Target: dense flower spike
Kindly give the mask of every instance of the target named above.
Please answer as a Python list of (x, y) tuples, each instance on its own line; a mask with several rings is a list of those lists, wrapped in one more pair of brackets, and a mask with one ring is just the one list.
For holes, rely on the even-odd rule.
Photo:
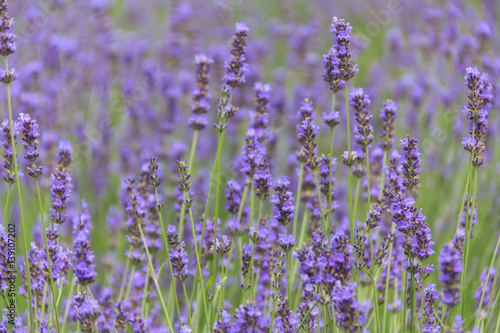
[(269, 190), (273, 182), (271, 174), (270, 176), (269, 165), (265, 159), (257, 163), (255, 173), (253, 177), (254, 181), (255, 194), (263, 201), (267, 199), (269, 195)]
[(317, 168), (318, 164), (318, 156), (317, 156), (315, 139), (320, 133), (319, 128), (311, 118), (307, 118), (302, 121), (300, 127), (298, 124), (296, 131), (299, 142), (303, 145), (306, 156), (306, 160), (307, 166), (313, 170)]
[(43, 172), (43, 166), (37, 166), (36, 162), (39, 156), (38, 150), (38, 146), (39, 142), (38, 138), (40, 135), (38, 132), (38, 125), (35, 120), (32, 120), (28, 114), (20, 113), (18, 121), (23, 138), (23, 145), (25, 149), (25, 159), (32, 164), (27, 167), (28, 175), (34, 178), (38, 178)]
[(423, 308), (424, 312), (420, 315), (423, 316), (423, 323), (422, 321), (423, 326), (420, 331), (427, 333), (434, 333), (440, 331), (440, 327), (437, 323), (437, 319), (435, 314), (435, 310), (436, 310), (434, 305), (438, 299), (438, 293), (435, 284), (428, 284), (424, 291), (424, 306)]
[(402, 147), (401, 156), (401, 164), (403, 168), (403, 180), (402, 184), (407, 188), (409, 192), (419, 184), (420, 164), (420, 151), (418, 145), (418, 141), (415, 139), (408, 136), (405, 139), (401, 140), (400, 146)]
[(341, 73), (339, 69), (339, 60), (337, 56), (337, 50), (334, 45), (331, 49), (329, 49), (327, 54), (323, 55), (323, 71), (324, 71), (322, 76), (325, 82), (327, 82), (331, 91), (335, 93), (343, 89), (346, 83), (341, 78)]
[(276, 194), (272, 196), (271, 202), (273, 205), (273, 217), (281, 224), (286, 227), (294, 219), (295, 213), (295, 208), (293, 195), (291, 191), (289, 191), (290, 182), (288, 180), (286, 176), (283, 176), (274, 187)]
[[(14, 168), (14, 160), (11, 142), (11, 133), (8, 119), (4, 119), (2, 123), (1, 132), (0, 143), (3, 147), (3, 171), (2, 176), (5, 181), (9, 184), (15, 183), (16, 179)], [(14, 139), (19, 135), (19, 126), (14, 122)]]
[(248, 65), (249, 64), (245, 63), (246, 58), (245, 54), (246, 42), (247, 36), (249, 29), (245, 23), (236, 23), (235, 27), (235, 31), (233, 38), (231, 53), (231, 57), (227, 59), (224, 65), (225, 73), (222, 79), (226, 84), (234, 88), (239, 86), (246, 81), (245, 74), (248, 70)]
[(469, 67), (465, 76), (465, 84), (468, 88), (468, 104), (464, 107), (463, 112), (466, 117), (469, 124), (469, 137), (464, 137), (462, 144), (465, 150), (469, 151), (471, 154), (472, 163), (474, 167), (480, 167), (484, 162), (484, 156), (481, 155), (485, 149), (484, 137), (486, 134), (489, 116), (488, 109), (491, 105), (485, 101), (485, 96), (483, 93), (483, 89), (487, 88), (487, 82), (483, 82), (483, 80), (487, 81), (488, 77), (480, 73), (476, 67)]
[(191, 111), (191, 115), (189, 119), (189, 126), (195, 130), (200, 130), (205, 128), (207, 124), (207, 121), (204, 117), (210, 107), (211, 94), (208, 89), (211, 65), (213, 64), (213, 60), (211, 57), (204, 54), (195, 55), (195, 65), (196, 73), (195, 71), (196, 78), (195, 87), (191, 93), (193, 102), (190, 106)]
[(61, 224), (65, 222), (67, 217), (66, 209), (67, 207), (67, 202), (70, 197), (71, 191), (71, 177), (69, 171), (69, 166), (71, 162), (71, 154), (72, 148), (68, 141), (59, 141), (58, 158), (58, 165), (54, 173), (52, 173), (50, 178), (52, 182), (52, 185), (50, 189), (50, 196), (52, 200), (52, 206), (50, 209), (50, 216), (55, 224)]
[(332, 21), (330, 32), (334, 35), (334, 48), (336, 52), (335, 56), (336, 56), (338, 63), (335, 67), (337, 67), (338, 75), (342, 80), (347, 81), (351, 79), (358, 71), (357, 65), (354, 64), (350, 49), (350, 33), (352, 29), (349, 23), (345, 23), (344, 19), (339, 19), (335, 16)]
[(262, 142), (267, 139), (269, 135), (268, 131), (269, 119), (269, 101), (271, 88), (269, 84), (264, 84), (261, 82), (256, 82), (253, 89), (255, 93), (255, 109), (250, 112), (250, 127), (254, 128), (259, 142)]
[(357, 144), (363, 149), (369, 146), (373, 140), (373, 127), (370, 123), (373, 116), (368, 114), (366, 107), (370, 105), (371, 101), (368, 95), (364, 92), (362, 88), (355, 88), (351, 93), (349, 97), (349, 105), (353, 107), (355, 111), (355, 119), (358, 125), (355, 128), (355, 136)]
[(94, 257), (93, 252), (90, 248), (89, 235), (92, 226), (89, 214), (85, 203), (83, 203), (83, 211), (79, 218), (75, 219), (73, 227), (73, 235), (74, 239), (73, 241), (72, 262), (71, 266), (78, 284), (85, 286), (94, 282), (97, 275), (95, 271)]
[(337, 126), (340, 122), (340, 116), (339, 112), (335, 111), (330, 111), (329, 113), (323, 112), (322, 120), (325, 124), (332, 128)]
[(460, 300), (460, 274), (463, 268), (462, 263), (462, 256), (459, 250), (455, 248), (450, 244), (445, 244), (440, 254), (439, 261), (439, 272), (440, 270), (439, 281), (443, 288), (443, 293), (441, 298), (443, 303), (451, 307), (459, 304)]
[(383, 107), (380, 111), (379, 117), (382, 121), (382, 126), (380, 130), (380, 147), (385, 150), (388, 150), (394, 147), (394, 122), (397, 117), (397, 106), (395, 102), (391, 100), (388, 100), (383, 103)]
[[(0, 3), (0, 55), (6, 57), (10, 55), (16, 51), (16, 44), (15, 40), (16, 36), (12, 27), (13, 22), (14, 24), (14, 19), (9, 16), (7, 9), (8, 3), (6, 0), (2, 0)], [(8, 84), (16, 79), (17, 75), (15, 69), (9, 70), (0, 68), (0, 81), (6, 84)]]
[(333, 296), (333, 302), (335, 311), (336, 321), (339, 327), (343, 328), (347, 332), (355, 332), (362, 327), (366, 320), (366, 308), (358, 303), (356, 295), (356, 283), (352, 282), (345, 285), (338, 283), (335, 285), (332, 296)]

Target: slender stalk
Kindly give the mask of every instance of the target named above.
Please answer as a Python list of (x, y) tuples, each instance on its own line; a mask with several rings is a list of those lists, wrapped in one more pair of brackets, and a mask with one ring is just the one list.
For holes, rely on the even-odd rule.
[(286, 254), (286, 266), (287, 264), (286, 271), (287, 290), (287, 299), (290, 300), (291, 300), (291, 289), (290, 272), (291, 267), (290, 266), (290, 258), (289, 251), (287, 251)]
[(358, 208), (359, 197), (359, 193), (360, 189), (361, 179), (357, 179), (356, 186), (355, 194), (354, 198), (353, 215), (352, 219), (355, 221), (356, 221)]
[(188, 165), (192, 168), (193, 163), (194, 159), (194, 154), (196, 150), (198, 137), (199, 131), (197, 130), (195, 130), (193, 136), (190, 153), (189, 159), (189, 163)]
[(218, 234), (218, 229), (219, 207), (220, 191), (221, 183), (220, 185), (221, 167), (221, 162), (222, 148), (224, 136), (224, 132), (220, 132), (219, 135), (218, 145), (217, 152), (218, 159), (217, 164), (217, 173), (215, 206), (214, 229), (214, 243), (213, 241), (214, 246), (213, 253), (212, 274), (214, 281), (214, 287), (216, 282), (217, 272), (217, 261), (216, 242)]
[(51, 260), (49, 251), (46, 231), (46, 227), (44, 217), (43, 206), (41, 198), (39, 183), (38, 178), (35, 179), (36, 183), (37, 193), (40, 210), (40, 214), (41, 218), (46, 253), (48, 266), (49, 270), (49, 287), (51, 291), (54, 311), (55, 318), (57, 330), (60, 332), (60, 326), (57, 305), (57, 300), (56, 298), (53, 277)]
[[(328, 230), (327, 236), (328, 238), (328, 244), (330, 244), (331, 232), (332, 207), (332, 170), (333, 148), (333, 127), (331, 127), (330, 130), (329, 154), (329, 172), (328, 201), (328, 226), (327, 224)], [(332, 104), (334, 104), (334, 97), (333, 98), (333, 102)], [(333, 105), (332, 106), (333, 109)]]
[(9, 209), (9, 204), (11, 188), (11, 184), (9, 184), (6, 196), (6, 200), (4, 208), (2, 223), (2, 226), (5, 226), (5, 222), (7, 217), (7, 213)]
[(125, 299), (126, 301), (129, 297), (130, 292), (131, 290), (132, 282), (136, 267), (137, 266), (133, 265), (130, 274), (130, 276), (127, 289), (126, 290)]
[(75, 284), (76, 279), (74, 278), (73, 278), (70, 285), (70, 291), (69, 289), (68, 299), (65, 310), (63, 318), (63, 321), (61, 329), (63, 329), (59, 332), (66, 332), (65, 329), (66, 324), (69, 312), (69, 310), (71, 303), (71, 299), (73, 292)]
[(384, 169), (386, 165), (387, 157), (387, 150), (384, 149), (383, 160), (381, 171), (380, 189), (379, 194), (379, 198), (382, 197), (384, 185), (385, 185)]
[[(384, 294), (385, 298), (384, 301), (383, 316), (383, 328), (385, 329), (386, 327), (387, 309), (389, 294), (389, 279), (391, 268), (392, 260), (393, 242), (391, 242), (390, 246), (389, 244), (388, 256), (387, 275), (386, 273), (385, 290)], [(392, 222), (391, 231), (393, 233), (395, 228), (395, 224), (393, 223)]]
[[(488, 308), (486, 324), (486, 331), (487, 333), (493, 314), (495, 305), (498, 304), (498, 300), (500, 297), (500, 291), (499, 291), (496, 296), (495, 300), (492, 305), (492, 298), (491, 296), (488, 304)], [(497, 261), (496, 269), (495, 272), (498, 272), (500, 267), (500, 257)], [(495, 290), (497, 279), (495, 279), (492, 290)]]
[[(195, 249), (196, 258), (197, 262), (197, 266), (198, 278), (201, 288), (203, 303), (204, 307), (205, 317), (207, 320), (207, 328), (209, 331), (209, 324), (208, 320), (209, 316), (208, 315), (208, 311), (205, 294), (205, 289), (203, 281), (202, 273), (201, 264), (200, 254), (197, 247), (196, 236), (194, 224), (194, 221), (191, 207), (189, 207), (189, 214), (191, 227)], [(190, 199), (189, 192), (186, 192), (187, 200), (189, 201)], [(216, 243), (214, 243), (214, 248), (216, 248)]]
[(144, 316), (145, 308), (147, 297), (147, 293), (149, 285), (149, 278), (150, 270), (149, 265), (147, 271), (146, 276), (146, 280), (144, 285), (143, 292), (141, 308), (141, 315)]
[[(111, 332), (112, 331), (109, 326), (107, 322), (106, 318), (101, 307), (100, 308), (100, 313), (103, 320), (105, 324), (105, 325), (109, 332)], [(89, 294), (95, 301), (96, 299), (93, 295), (89, 285), (86, 286), (86, 287)], [(97, 332), (97, 329), (96, 330)]]
[[(120, 288), (118, 300), (120, 301), (122, 298), (126, 279), (130, 264), (130, 259), (128, 258), (127, 260), (125, 269)], [(133, 251), (132, 250), (132, 246), (129, 247), (129, 252)], [(130, 279), (132, 278), (132, 275), (131, 274)]]
[[(148, 260), (148, 262), (153, 280), (155, 285), (160, 302), (166, 317), (167, 323), (173, 332), (173, 328), (172, 323), (169, 317), (169, 314), (165, 304), (161, 290), (158, 284), (155, 271), (150, 253), (145, 239), (141, 224), (137, 223), (144, 246)], [(171, 281), (173, 287), (172, 289), (174, 293), (176, 302), (177, 311), (178, 313), (179, 325), (182, 326), (182, 321), (178, 302), (177, 297), (175, 290), (175, 284), (174, 286), (175, 281), (172, 272)], [(169, 252), (168, 254), (168, 264), (171, 272), (172, 268), (170, 261), (170, 257)], [(168, 247), (166, 251), (168, 252)]]
[[(22, 194), (20, 181), (19, 176), (19, 171), (17, 161), (13, 122), (11, 101), (10, 94), (10, 82), (6, 86), (7, 99), (9, 118), (9, 123), (12, 149), (14, 165), (15, 176), (17, 189), (18, 193), (17, 192), (19, 211), (20, 221), (24, 243), (24, 251), (26, 270), (27, 281), (28, 297), (29, 304), (28, 305), (29, 311), (30, 325), (33, 329), (35, 319), (33, 313), (32, 301), (31, 278), (31, 273), (28, 256), (28, 252), (29, 244), (27, 236), (27, 226), (25, 225), (23, 209), (22, 202)], [(5, 71), (8, 71), (8, 61), (5, 55)]]
[[(348, 176), (348, 186), (349, 206), (350, 228), (351, 240), (351, 244), (354, 244), (354, 222), (353, 218), (352, 197), (351, 174), (351, 168), (349, 165)], [(350, 134), (350, 126), (349, 109), (348, 86), (348, 81), (345, 81), (345, 88), (346, 110), (347, 133), (348, 150), (349, 155), (351, 151)]]
[(183, 289), (185, 300), (188, 316), (188, 321), (189, 327), (193, 328), (192, 327), (192, 321), (190, 305), (189, 300), (187, 294), (185, 283), (182, 284), (183, 288)]
[[(298, 327), (296, 331), (297, 332), (299, 332), (307, 319), (312, 311), (316, 306), (317, 304), (317, 300), (308, 312)], [(319, 319), (319, 316), (318, 317)], [(319, 325), (318, 326), (319, 328)]]
[(368, 210), (371, 210), (371, 198), (370, 179), (370, 172), (369, 153), (368, 148), (367, 146), (365, 150), (365, 154), (367, 173), (367, 194), (368, 206)]
[[(496, 244), (490, 264), (488, 267), (488, 270), (487, 275), (485, 281), (489, 281), (491, 269), (493, 266), (494, 260), (496, 257), (497, 252), (500, 244), (500, 237), (499, 237)], [(479, 304), (482, 305), (484, 298), (486, 290), (486, 284), (481, 294), (481, 298), (480, 299)], [(479, 316), (480, 315), (476, 316), (475, 325), (473, 326), (477, 327), (479, 320)], [(494, 283), (492, 288), (491, 290), (495, 291), (495, 286), (497, 279), (494, 279)], [(490, 301), (488, 302), (491, 302), (492, 297), (490, 295)]]
[(296, 235), (297, 229), (298, 228), (297, 223), (300, 205), (300, 202), (302, 186), (303, 177), (304, 167), (303, 163), (298, 163), (300, 164), (299, 169), (299, 176), (297, 192), (296, 198), (295, 213), (294, 219), (293, 222), (293, 235)]
[(415, 297), (416, 299), (415, 292), (415, 276), (413, 270), (413, 261), (410, 257), (411, 282), (411, 332), (414, 332), (414, 319), (415, 321), (414, 315), (416, 310)]
[(320, 185), (317, 178), (317, 172), (318, 171), (314, 170), (315, 184), (316, 186), (318, 199), (320, 206), (321, 215), (323, 223), (323, 227), (325, 232), (325, 236), (326, 234), (328, 238), (329, 239), (327, 227), (325, 219), (325, 215), (324, 213), (322, 201), (320, 191)]
[(270, 326), (269, 333), (272, 333), (274, 319), (275, 311), (275, 307), (276, 303), (274, 299), (273, 300), (273, 306), (272, 311), (271, 322)]

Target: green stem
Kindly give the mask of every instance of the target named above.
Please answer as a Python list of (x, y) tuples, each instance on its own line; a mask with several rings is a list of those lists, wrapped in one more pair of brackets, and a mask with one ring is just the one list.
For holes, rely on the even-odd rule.
[[(329, 171), (328, 202), (328, 236), (327, 234), (328, 240), (328, 244), (330, 244), (331, 232), (332, 209), (332, 170), (333, 148), (333, 127), (331, 127), (330, 130), (329, 154)], [(333, 110), (335, 99), (335, 94), (333, 94), (332, 110)]]
[(149, 276), (150, 270), (149, 265), (147, 271), (146, 276), (146, 280), (144, 285), (143, 292), (141, 308), (141, 315), (144, 316), (146, 302), (147, 298), (147, 294), (149, 285)]
[(320, 206), (321, 215), (325, 234), (329, 238), (328, 234), (329, 232), (327, 229), (326, 221), (325, 220), (325, 216), (323, 208), (320, 190), (320, 185), (317, 178), (317, 170), (314, 170), (314, 174), (315, 182), (317, 193), (318, 199)]
[[(316, 306), (317, 304), (317, 300), (308, 312), (298, 327), (296, 331), (297, 332), (299, 332), (307, 319), (312, 311)], [(319, 328), (319, 325), (318, 326)]]
[[(388, 257), (387, 273), (386, 276), (385, 287), (384, 298), (385, 296), (384, 302), (383, 325), (384, 329), (386, 328), (387, 310), (389, 294), (389, 277), (391, 269), (392, 260), (393, 242), (391, 242), (390, 246), (389, 244)], [(391, 232), (394, 233), (395, 227), (395, 223), (390, 223), (392, 224), (391, 228)]]
[(9, 183), (7, 192), (6, 196), (6, 200), (4, 208), (2, 224), (2, 226), (5, 226), (5, 222), (7, 217), (7, 213), (9, 209), (9, 204), (11, 188), (11, 184)]
[(384, 150), (382, 167), (381, 170), (381, 174), (380, 179), (381, 177), (380, 184), (379, 198), (381, 198), (383, 194), (383, 189), (385, 184), (384, 169), (386, 164), (387, 156), (387, 150)]
[(74, 278), (73, 278), (70, 285), (70, 289), (69, 291), (68, 298), (64, 314), (63, 319), (63, 321), (61, 329), (63, 329), (59, 332), (66, 332), (65, 329), (66, 324), (68, 316), (71, 303), (71, 299), (73, 292), (75, 284), (76, 279)]
[(287, 298), (290, 303), (291, 297), (291, 289), (292, 287), (290, 279), (290, 268), (291, 270), (290, 263), (290, 258), (289, 251), (287, 251), (286, 254), (286, 266), (287, 264), (286, 271), (287, 290)]
[(183, 289), (185, 300), (188, 316), (188, 321), (189, 327), (191, 327), (192, 329), (191, 312), (189, 301), (187, 294), (187, 289), (186, 291), (185, 283), (182, 284), (183, 288)]
[(356, 221), (358, 208), (359, 197), (359, 193), (360, 189), (361, 179), (357, 179), (356, 186), (355, 194), (353, 211), (353, 215), (352, 219), (355, 221)]
[(224, 136), (224, 132), (220, 132), (219, 135), (218, 145), (217, 152), (218, 159), (217, 164), (216, 192), (215, 205), (214, 230), (213, 247), (213, 261), (212, 274), (214, 281), (214, 287), (216, 282), (217, 274), (217, 261), (216, 242), (218, 234), (218, 228), (219, 208), (220, 190), (221, 186), (220, 182), (221, 172), (221, 162), (222, 148)]
[(129, 297), (129, 296), (131, 289), (133, 278), (133, 276), (135, 272), (136, 267), (137, 266), (133, 265), (130, 274), (130, 276), (127, 289), (126, 290), (125, 298), (123, 299), (127, 300)]
[[(204, 286), (202, 273), (201, 264), (200, 254), (197, 247), (196, 236), (194, 224), (194, 221), (191, 207), (189, 207), (189, 214), (191, 227), (195, 249), (196, 258), (197, 262), (197, 266), (198, 278), (201, 288), (203, 303), (204, 307), (205, 317), (207, 320), (207, 329), (210, 330), (209, 327), (210, 323), (208, 321), (209, 316), (208, 315), (208, 311), (205, 294), (205, 288)], [(187, 200), (189, 201), (190, 199), (189, 192), (186, 192)], [(214, 248), (216, 248), (216, 243), (214, 243)]]
[(273, 306), (272, 311), (271, 322), (270, 326), (269, 333), (272, 333), (274, 318), (275, 312), (275, 308), (276, 302), (277, 301), (273, 300)]
[(46, 231), (46, 227), (44, 217), (43, 206), (41, 198), (39, 183), (36, 177), (36, 184), (38, 200), (40, 209), (40, 213), (42, 225), (46, 253), (48, 266), (49, 270), (49, 285), (51, 292), (52, 296), (54, 313), (56, 322), (56, 325), (58, 332), (61, 332), (60, 327), (58, 312), (56, 294), (55, 296), (55, 291), (53, 277), (51, 260), (49, 251)]
[[(146, 242), (140, 221), (137, 224), (139, 229), (148, 260), (148, 262), (153, 280), (155, 285), (160, 302), (166, 317), (167, 323), (173, 332), (173, 328), (172, 323), (169, 317), (169, 314), (165, 304), (161, 290), (158, 284), (155, 271), (150, 253)], [(175, 289), (175, 281), (172, 272), (171, 277), (171, 282), (173, 287), (172, 289), (175, 296), (177, 311), (178, 312), (179, 326), (182, 326), (181, 316), (178, 301)], [(168, 257), (168, 264), (171, 272), (172, 268), (170, 261), (170, 257), (169, 252), (167, 247)]]
[(415, 321), (414, 315), (416, 311), (415, 292), (415, 276), (413, 270), (413, 260), (410, 259), (411, 280), (411, 332), (414, 332), (414, 319)]
[(294, 235), (298, 234), (296, 232), (298, 227), (297, 225), (299, 210), (300, 206), (301, 196), (302, 184), (304, 167), (303, 163), (300, 163), (299, 170), (299, 175), (297, 193), (296, 197), (295, 214), (293, 222), (293, 235)]
[(365, 150), (365, 154), (367, 173), (367, 193), (368, 207), (369, 205), (368, 210), (371, 210), (371, 198), (370, 179), (370, 170), (369, 155), (368, 148), (367, 146)]
[[(19, 176), (19, 171), (17, 163), (16, 148), (15, 143), (13, 122), (11, 101), (10, 94), (10, 83), (6, 84), (7, 95), (7, 99), (9, 118), (9, 123), (12, 149), (14, 165), (15, 176), (17, 189), (18, 193), (17, 192), (19, 211), (20, 221), (24, 243), (24, 251), (26, 270), (28, 297), (29, 304), (28, 305), (29, 310), (30, 326), (34, 329), (34, 323), (35, 319), (33, 313), (32, 299), (31, 280), (31, 272), (29, 262), (28, 254), (29, 242), (27, 236), (27, 226), (25, 225), (23, 209), (22, 202), (22, 197), (21, 186)], [(8, 71), (8, 61), (5, 55), (5, 71)]]
[(190, 153), (189, 159), (189, 163), (188, 165), (192, 168), (193, 163), (194, 159), (194, 154), (196, 150), (198, 137), (199, 131), (197, 130), (195, 130), (193, 136)]

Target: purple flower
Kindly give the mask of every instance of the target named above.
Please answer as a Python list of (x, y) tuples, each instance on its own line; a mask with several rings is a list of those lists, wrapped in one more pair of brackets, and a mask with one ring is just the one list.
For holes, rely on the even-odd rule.
[[(1, 132), (0, 143), (3, 147), (4, 151), (3, 158), (3, 179), (9, 184), (14, 184), (16, 180), (15, 172), (14, 167), (14, 159), (12, 145), (11, 136), (11, 132), (8, 119), (4, 119), (2, 123)], [(17, 122), (13, 124), (13, 128), (14, 140), (15, 140), (20, 131)], [(19, 170), (19, 174), (21, 177), (21, 170)]]
[(238, 213), (240, 207), (241, 201), (242, 191), (241, 187), (238, 183), (238, 182), (232, 179), (227, 182), (225, 198), (226, 196), (226, 200), (227, 200), (225, 209), (228, 210), (233, 215)]
[(423, 315), (423, 322), (422, 322), (424, 326), (421, 332), (426, 333), (436, 333), (440, 332), (440, 327), (437, 323), (438, 321), (435, 314), (435, 309), (434, 305), (438, 299), (436, 285), (434, 284), (428, 284), (424, 291), (424, 305), (423, 307), (424, 313), (419, 315)]
[(262, 201), (266, 200), (269, 195), (269, 189), (272, 185), (272, 177), (269, 171), (269, 166), (266, 159), (265, 159), (257, 164), (257, 169), (253, 177), (254, 181), (255, 192), (258, 198), (262, 200)]
[(356, 283), (352, 282), (348, 283), (344, 286), (338, 281), (333, 290), (332, 294), (336, 320), (338, 326), (343, 328), (346, 332), (356, 332), (360, 327), (362, 332), (362, 327), (366, 320), (366, 308), (358, 303), (356, 295)]
[(293, 194), (289, 190), (290, 183), (285, 175), (283, 176), (274, 187), (276, 194), (272, 196), (271, 202), (274, 206), (273, 207), (273, 217), (282, 225), (286, 227), (294, 218), (295, 214), (295, 210)]
[[(476, 301), (476, 313), (475, 311), (476, 316), (485, 316), (489, 306), (493, 291), (493, 285), (495, 281), (496, 275), (496, 269), (493, 267), (486, 267), (480, 276), (480, 283), (475, 293), (474, 298)], [(479, 313), (480, 310), (484, 313)]]
[(89, 285), (94, 282), (97, 275), (95, 271), (94, 257), (93, 253), (90, 249), (89, 235), (89, 231), (92, 227), (90, 217), (87, 211), (86, 205), (83, 201), (84, 208), (78, 219), (75, 219), (73, 227), (73, 234), (74, 238), (73, 241), (72, 262), (71, 266), (73, 270), (77, 283), (83, 286)]
[[(240, 170), (242, 173), (246, 174), (249, 180), (253, 181), (257, 166), (260, 160), (264, 159), (265, 153), (265, 147), (259, 142), (254, 128), (248, 128), (245, 139), (246, 143), (242, 148), (242, 166)], [(251, 181), (246, 185), (251, 187)]]
[(394, 126), (394, 122), (397, 117), (397, 106), (395, 102), (391, 100), (388, 100), (383, 103), (383, 107), (380, 111), (379, 117), (382, 121), (382, 127), (380, 130), (380, 147), (386, 151), (390, 149), (394, 146), (394, 133), (395, 135)]
[(191, 94), (194, 102), (190, 104), (191, 114), (189, 121), (189, 126), (195, 130), (200, 130), (205, 128), (207, 124), (207, 120), (204, 117), (210, 107), (211, 94), (208, 90), (208, 86), (210, 74), (210, 70), (213, 60), (211, 57), (204, 54), (200, 54), (195, 56), (196, 81), (195, 86)]
[(301, 102), (301, 106), (297, 113), (297, 117), (298, 121), (302, 123), (302, 121), (309, 119), (315, 120), (316, 118), (315, 112), (312, 105), (313, 101), (308, 98), (307, 98), (302, 101)]
[(38, 125), (36, 120), (32, 120), (28, 114), (20, 113), (19, 117), (18, 122), (23, 138), (23, 145), (25, 149), (25, 159), (32, 164), (27, 167), (28, 171), (28, 175), (34, 178), (38, 178), (43, 172), (43, 166), (37, 166), (35, 162), (36, 162), (39, 156), (38, 151), (38, 146), (39, 142), (38, 138), (40, 135), (38, 131)]
[(373, 140), (373, 127), (370, 123), (373, 116), (368, 114), (366, 107), (370, 105), (371, 101), (368, 95), (364, 92), (362, 88), (354, 88), (349, 97), (349, 103), (355, 110), (355, 119), (358, 125), (355, 128), (355, 136), (357, 144), (364, 150), (370, 145)]
[(462, 263), (462, 257), (461, 253), (458, 249), (454, 248), (452, 244), (445, 244), (439, 256), (439, 272), (440, 270), (439, 281), (443, 289), (443, 293), (441, 299), (443, 303), (451, 307), (452, 307), (460, 303), (460, 274), (463, 268)]
[(295, 240), (292, 234), (287, 234), (287, 235), (280, 233), (278, 238), (277, 243), (285, 252), (289, 252), (295, 245)]
[(232, 88), (240, 86), (242, 83), (246, 82), (245, 78), (245, 74), (248, 69), (248, 64), (244, 62), (246, 61), (245, 53), (247, 34), (249, 30), (246, 23), (236, 23), (235, 28), (235, 32), (233, 36), (233, 39), (231, 51), (231, 57), (225, 61), (224, 67), (226, 71), (222, 79), (224, 83), (232, 87)]
[(335, 111), (330, 111), (329, 113), (323, 112), (322, 120), (326, 125), (332, 128), (336, 127), (340, 122), (340, 116), (339, 112)]
[(314, 170), (318, 165), (318, 157), (316, 151), (316, 147), (315, 138), (320, 134), (319, 127), (315, 124), (314, 120), (308, 118), (303, 120), (300, 126), (297, 126), (296, 132), (299, 141), (303, 146), (304, 151), (306, 156), (306, 163), (310, 168)]
[(182, 284), (187, 279), (188, 273), (187, 266), (189, 262), (187, 258), (187, 254), (184, 249), (183, 244), (178, 248), (170, 250), (170, 260), (172, 265), (173, 273), (174, 277), (178, 279)]
[(337, 52), (335, 47), (331, 47), (333, 48), (329, 49), (327, 54), (323, 56), (323, 71), (324, 71), (322, 76), (325, 82), (328, 82), (330, 90), (334, 93), (343, 89), (346, 83), (341, 79), (341, 73), (339, 69), (339, 60), (336, 54)]
[(343, 80), (346, 81), (350, 80), (358, 71), (357, 65), (354, 65), (352, 56), (350, 50), (350, 36), (349, 34), (352, 29), (349, 23), (345, 23), (343, 19), (338, 20), (335, 16), (332, 21), (330, 32), (334, 35), (334, 48), (336, 52), (335, 55), (338, 61), (336, 65), (338, 73), (337, 75)]
[(417, 139), (407, 136), (405, 139), (401, 140), (400, 146), (402, 147), (401, 156), (401, 164), (403, 168), (403, 180), (402, 184), (407, 188), (409, 192), (419, 184), (420, 164), (420, 152)]
[(217, 239), (217, 244), (216, 249), (217, 253), (221, 256), (223, 256), (229, 252), (231, 248), (231, 241), (226, 235), (222, 235), (222, 240)]
[(253, 89), (255, 92), (255, 109), (250, 112), (250, 127), (254, 128), (256, 133), (257, 138), (259, 142), (263, 142), (265, 140), (269, 137), (268, 129), (269, 119), (268, 108), (269, 110), (269, 95), (271, 88), (269, 84), (264, 84), (261, 82), (256, 82)]

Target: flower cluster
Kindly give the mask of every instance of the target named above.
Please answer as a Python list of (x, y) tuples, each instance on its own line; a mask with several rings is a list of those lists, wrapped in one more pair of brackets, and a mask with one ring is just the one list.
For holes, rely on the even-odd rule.
[[(358, 71), (357, 65), (354, 64), (350, 49), (350, 33), (352, 29), (352, 26), (344, 21), (344, 19), (339, 19), (335, 16), (332, 21), (330, 32), (334, 35), (334, 48), (336, 52), (337, 63), (336, 65), (338, 73), (337, 75), (343, 80), (346, 81), (350, 80)], [(336, 62), (332, 62), (333, 64)]]
[(316, 151), (316, 147), (315, 138), (320, 134), (319, 129), (313, 119), (307, 118), (301, 122), (301, 126), (297, 126), (296, 132), (299, 141), (303, 146), (306, 157), (306, 162), (307, 166), (313, 170), (317, 168), (318, 164), (318, 157)]
[(231, 53), (231, 57), (227, 59), (224, 65), (226, 71), (222, 79), (225, 83), (233, 88), (237, 87), (246, 82), (245, 78), (245, 74), (248, 70), (248, 64), (244, 62), (246, 59), (245, 52), (247, 35), (249, 30), (246, 23), (236, 23), (233, 38)]
[(388, 150), (394, 147), (394, 122), (397, 117), (397, 106), (395, 102), (391, 100), (388, 100), (383, 103), (383, 107), (380, 111), (379, 117), (382, 121), (382, 126), (380, 130), (380, 147), (385, 150)]
[(210, 107), (210, 103), (211, 95), (208, 89), (211, 65), (213, 64), (213, 60), (211, 57), (204, 54), (195, 55), (195, 70), (196, 80), (195, 87), (192, 92), (193, 103), (190, 105), (191, 113), (189, 120), (189, 126), (196, 130), (200, 130), (205, 128), (207, 124), (207, 121), (204, 117)]
[(355, 129), (356, 133), (355, 137), (356, 141), (360, 148), (364, 150), (370, 145), (373, 140), (373, 127), (370, 123), (373, 116), (368, 114), (366, 107), (370, 105), (371, 101), (368, 95), (364, 92), (362, 88), (357, 88), (352, 91), (349, 97), (349, 103), (355, 110), (355, 119), (358, 124)]

